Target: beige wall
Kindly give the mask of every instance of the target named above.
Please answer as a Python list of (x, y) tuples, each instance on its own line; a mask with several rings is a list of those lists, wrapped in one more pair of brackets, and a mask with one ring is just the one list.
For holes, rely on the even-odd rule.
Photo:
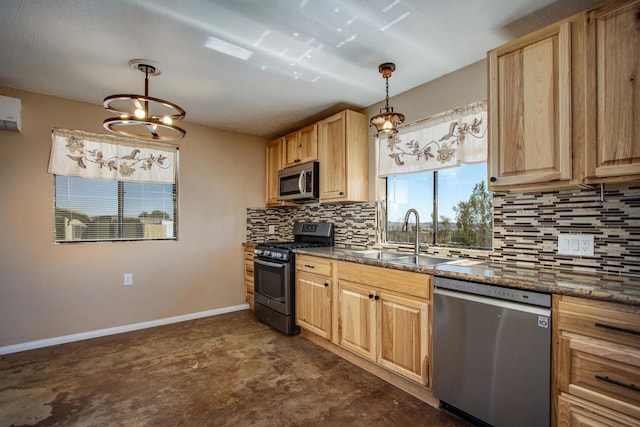
[[(402, 79), (402, 69), (399, 63), (397, 70), (389, 80), (390, 92), (390, 104), (396, 112), (404, 113), (407, 123), (428, 117), (441, 112), (466, 105), (473, 102), (487, 99), (487, 72), (486, 61), (482, 60), (461, 69), (438, 78), (409, 91), (397, 95), (393, 93), (394, 81)], [(384, 198), (384, 180), (376, 179), (376, 164), (374, 130), (370, 127), (369, 136), (369, 164), (370, 200), (377, 200)], [(362, 111), (369, 117), (378, 114), (385, 102), (382, 102), (369, 107)], [(384, 81), (381, 77), (380, 88), (382, 97), (384, 95)]]
[[(179, 241), (60, 244), (53, 244), (53, 178), (47, 171), (52, 127), (75, 129), (103, 133), (102, 121), (110, 115), (99, 106), (0, 87), (0, 95), (22, 98), (23, 107), (23, 133), (0, 131), (0, 222), (2, 229), (0, 240), (0, 347), (43, 339), (154, 320), (243, 304), (244, 298), (242, 243), (246, 232), (246, 208), (264, 205), (264, 139), (183, 122), (187, 135), (180, 143), (179, 208)], [(124, 288), (123, 273), (133, 273), (134, 286)]]

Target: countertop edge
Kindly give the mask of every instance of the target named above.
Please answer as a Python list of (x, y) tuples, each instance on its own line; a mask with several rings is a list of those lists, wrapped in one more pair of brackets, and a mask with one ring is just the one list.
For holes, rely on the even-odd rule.
[[(412, 264), (400, 264), (349, 255), (350, 250), (331, 248), (303, 248), (294, 250), (295, 253), (337, 260), (414, 272), (471, 281), (493, 285), (545, 293), (581, 297), (596, 300), (633, 305), (640, 305), (640, 283), (636, 283), (633, 277), (603, 275), (598, 278), (565, 271), (560, 271), (545, 269), (536, 270), (507, 264), (494, 264), (485, 262), (469, 267), (446, 264), (437, 264), (429, 267)], [(539, 276), (534, 279), (530, 276)], [(517, 274), (520, 272), (528, 274)]]

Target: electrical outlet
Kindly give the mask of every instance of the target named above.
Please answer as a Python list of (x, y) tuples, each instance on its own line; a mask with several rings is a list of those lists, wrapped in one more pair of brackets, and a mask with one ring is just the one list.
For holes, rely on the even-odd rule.
[(594, 257), (594, 235), (582, 235), (562, 234), (558, 234), (558, 254), (567, 255), (583, 256)]
[(269, 225), (268, 228), (268, 234), (275, 234), (275, 225)]
[(129, 273), (125, 273), (127, 274), (124, 274), (123, 283), (124, 286), (131, 286), (133, 283), (133, 274)]

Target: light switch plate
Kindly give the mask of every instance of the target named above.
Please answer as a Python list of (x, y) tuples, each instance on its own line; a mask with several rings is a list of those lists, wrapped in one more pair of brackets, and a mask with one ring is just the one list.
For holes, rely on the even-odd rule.
[(269, 225), (268, 228), (268, 234), (275, 234), (275, 225)]
[(560, 233), (558, 236), (558, 254), (565, 255), (569, 255), (593, 257), (594, 255), (594, 235), (582, 235), (564, 234)]
[(123, 285), (126, 286), (132, 286), (133, 282), (133, 274), (131, 273), (125, 273), (123, 279)]

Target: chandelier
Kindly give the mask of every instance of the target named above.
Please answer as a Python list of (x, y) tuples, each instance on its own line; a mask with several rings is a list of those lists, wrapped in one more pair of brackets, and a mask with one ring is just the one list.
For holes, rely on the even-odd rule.
[(161, 73), (157, 66), (150, 61), (137, 59), (129, 61), (130, 67), (145, 74), (145, 89), (144, 96), (132, 94), (119, 94), (106, 97), (103, 102), (103, 108), (119, 116), (104, 120), (103, 125), (105, 129), (114, 133), (134, 138), (158, 140), (164, 141), (181, 139), (185, 135), (185, 131), (173, 123), (185, 117), (185, 111), (177, 105), (168, 101), (149, 96), (149, 76), (156, 76)]
[(379, 71), (386, 82), (386, 96), (385, 107), (380, 109), (380, 113), (370, 119), (370, 124), (376, 127), (377, 131), (375, 137), (390, 136), (398, 132), (397, 127), (404, 122), (405, 118), (403, 114), (394, 112), (393, 107), (389, 107), (389, 85), (388, 81), (396, 67), (394, 63), (386, 63), (379, 65)]

